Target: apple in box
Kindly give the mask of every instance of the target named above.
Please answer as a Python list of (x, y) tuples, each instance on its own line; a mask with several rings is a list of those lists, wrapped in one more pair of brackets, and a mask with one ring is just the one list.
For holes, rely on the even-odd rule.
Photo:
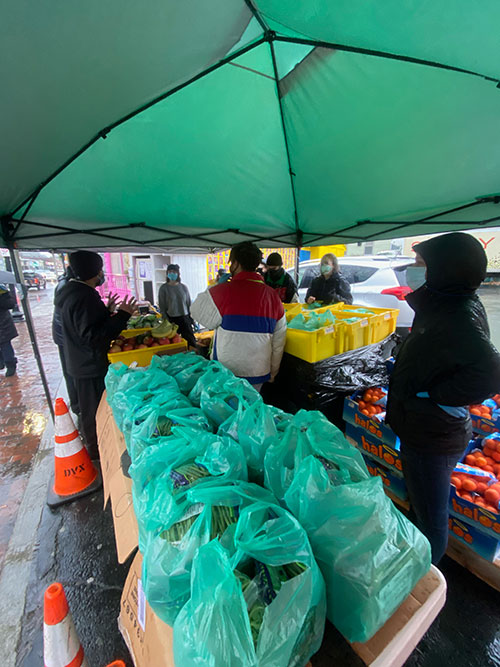
[(171, 341), (170, 339), (166, 337), (161, 337), (163, 338), (158, 339), (157, 343), (158, 342), (160, 346), (163, 345), (168, 345), (172, 342)]

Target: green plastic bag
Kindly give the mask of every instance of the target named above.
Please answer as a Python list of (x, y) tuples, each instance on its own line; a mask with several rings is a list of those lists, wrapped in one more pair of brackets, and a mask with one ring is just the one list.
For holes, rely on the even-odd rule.
[(222, 376), (218, 376), (218, 379), (210, 385), (203, 388), (200, 401), (200, 406), (203, 411), (209, 418), (218, 427), (237, 411), (239, 403), (243, 401), (244, 403), (249, 404), (262, 400), (261, 396), (252, 386), (248, 381), (237, 377), (233, 376), (231, 380), (222, 381)]
[(373, 477), (363, 481), (336, 486), (332, 483), (327, 471), (316, 457), (308, 456), (296, 469), (293, 481), (285, 495), (285, 503), (307, 531), (315, 557), (325, 578), (328, 607), (327, 617), (349, 641), (364, 642), (374, 635), (404, 600), (431, 565), (430, 545), (420, 531), (396, 509), (384, 492), (381, 478)]
[(174, 656), (176, 664), (186, 667), (204, 666), (259, 667), (303, 667), (321, 645), (325, 621), (325, 592), (323, 580), (304, 530), (292, 515), (279, 506), (258, 502), (243, 509), (236, 525), (234, 540), (235, 554), (215, 540), (199, 548), (194, 560), (191, 576), (191, 597), (179, 614), (174, 625)]
[(161, 526), (177, 519), (184, 513), (189, 503), (186, 496), (189, 489), (197, 485), (220, 484), (228, 480), (247, 480), (247, 468), (245, 458), (240, 445), (230, 438), (206, 433), (195, 428), (181, 427), (173, 427), (173, 436), (159, 439), (161, 443), (147, 447), (128, 470), (133, 482), (132, 491), (135, 512), (139, 525), (140, 537), (144, 537), (146, 531), (154, 531)]
[(109, 365), (107, 373), (105, 377), (105, 385), (109, 404), (111, 398), (114, 394), (123, 376), (129, 371), (129, 367), (122, 362), (117, 362)]
[(199, 378), (189, 395), (189, 399), (194, 406), (200, 407), (201, 395), (203, 391), (211, 391), (214, 386), (218, 388), (226, 382), (233, 380), (235, 377), (231, 371), (218, 362), (214, 361), (210, 361), (206, 366), (206, 370)]
[(171, 626), (180, 610), (188, 600), (190, 595), (190, 577), (192, 562), (198, 548), (216, 538), (232, 553), (234, 553), (234, 535), (237, 521), (243, 508), (259, 500), (270, 504), (277, 503), (270, 492), (254, 484), (243, 482), (228, 482), (224, 485), (210, 486), (197, 485), (187, 492), (187, 506), (182, 516), (173, 522), (168, 520), (155, 532), (148, 535), (144, 553), (142, 583), (147, 600), (157, 615)]
[[(125, 434), (125, 441), (131, 458), (134, 462), (145, 448), (153, 444), (157, 444), (158, 437), (172, 435), (172, 426), (181, 425), (196, 427), (201, 427), (202, 423), (207, 427), (203, 430), (211, 430), (208, 421), (199, 409), (193, 408), (187, 398), (178, 391), (176, 393), (161, 395), (155, 395), (152, 400), (135, 412), (132, 416), (132, 424), (129, 435)], [(198, 414), (193, 412), (198, 409)]]
[(250, 480), (262, 484), (264, 475), (264, 457), (269, 446), (275, 443), (278, 439), (278, 432), (272, 410), (261, 400), (257, 400), (250, 405), (242, 399), (238, 405), (237, 411), (221, 425), (218, 432), (227, 434), (235, 439), (241, 446), (246, 457)]
[(194, 359), (190, 358), (188, 363), (185, 362), (182, 368), (174, 371), (170, 371), (177, 383), (181, 392), (186, 395), (190, 393), (200, 378), (206, 372), (209, 362), (205, 358), (193, 353), (189, 353), (184, 355), (179, 355), (185, 358), (193, 355)]
[(328, 475), (334, 485), (368, 479), (370, 476), (360, 452), (347, 442), (340, 430), (325, 418), (321, 412), (300, 410), (291, 420), (282, 437), (269, 447), (264, 458), (265, 484), (281, 502), (294, 478), (296, 470), (304, 459), (311, 455), (317, 458), (323, 467), (328, 470)]

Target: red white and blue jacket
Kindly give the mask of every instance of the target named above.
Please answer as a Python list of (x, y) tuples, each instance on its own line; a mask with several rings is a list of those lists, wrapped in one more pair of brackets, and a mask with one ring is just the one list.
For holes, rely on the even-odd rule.
[(261, 276), (253, 272), (240, 272), (229, 282), (216, 285), (199, 294), (192, 305), (191, 314), (196, 321), (210, 329), (215, 329), (214, 344), (212, 358), (219, 361), (236, 375), (245, 378), (252, 384), (259, 384), (274, 378), (278, 372), (284, 349), (287, 325), (283, 305), (277, 293), (265, 284)]

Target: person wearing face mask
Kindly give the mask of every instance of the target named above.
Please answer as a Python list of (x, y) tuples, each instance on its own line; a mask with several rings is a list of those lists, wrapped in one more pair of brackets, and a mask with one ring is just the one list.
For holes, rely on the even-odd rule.
[(389, 386), (386, 420), (401, 440), (400, 456), (415, 523), (430, 541), (433, 562), (437, 564), (446, 551), (448, 539), (448, 507), (451, 473), (464, 453), (472, 434), (468, 405), (479, 403), (500, 390), (500, 356), (492, 344), (486, 313), (476, 291), (486, 276), (487, 258), (481, 244), (469, 234), (451, 232), (416, 245), (417, 262), (408, 275), (408, 284), (415, 290), (405, 298), (416, 313), (411, 333), (399, 350)]
[(73, 253), (68, 257), (73, 276), (56, 294), (54, 304), (59, 311), (62, 328), (63, 350), (67, 371), (74, 381), (80, 413), (81, 426), (86, 446), (92, 459), (98, 459), (98, 450), (95, 417), (104, 389), (104, 380), (108, 367), (107, 353), (111, 342), (126, 328), (127, 322), (135, 309), (136, 303), (134, 297), (126, 298), (120, 303), (116, 313), (117, 297), (110, 295), (107, 306), (103, 302), (96, 288), (104, 283), (103, 260), (97, 253), (82, 250)]
[(262, 252), (253, 242), (242, 242), (232, 248), (229, 259), (230, 265), (231, 281), (214, 286), (199, 294), (192, 306), (192, 314), (195, 320), (210, 329), (215, 329), (212, 357), (231, 370), (236, 376), (245, 378), (259, 391), (265, 381), (273, 381), (279, 370), (284, 348), (287, 328), (283, 305), (276, 291), (267, 286), (257, 271), (258, 266), (262, 261)]
[(311, 285), (306, 294), (306, 303), (310, 304), (316, 301), (318, 301), (325, 305), (341, 302), (352, 304), (353, 300), (349, 283), (340, 272), (337, 257), (330, 252), (322, 257), (320, 267), (321, 275), (313, 280)]
[(292, 278), (284, 269), (281, 254), (274, 252), (268, 256), (266, 263), (268, 270), (264, 277), (265, 283), (276, 291), (283, 303), (287, 303), (298, 302), (298, 295), (296, 285)]
[(178, 326), (178, 332), (187, 342), (192, 347), (197, 348), (197, 342), (193, 332), (193, 322), (190, 314), (191, 300), (188, 288), (181, 281), (179, 264), (170, 264), (167, 268), (167, 282), (160, 286), (158, 297), (159, 307), (163, 318), (168, 320)]

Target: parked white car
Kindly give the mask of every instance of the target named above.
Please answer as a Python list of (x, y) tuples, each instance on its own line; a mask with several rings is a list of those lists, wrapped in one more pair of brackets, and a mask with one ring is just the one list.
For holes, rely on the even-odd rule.
[[(414, 312), (407, 303), (404, 297), (411, 291), (407, 284), (406, 277), (406, 271), (407, 267), (414, 264), (414, 258), (408, 257), (389, 257), (378, 255), (374, 256), (350, 256), (338, 258), (340, 271), (351, 285), (354, 304), (368, 307), (393, 308), (400, 309), (397, 324), (398, 329), (407, 329), (412, 326)], [(314, 278), (320, 275), (320, 266), (318, 260), (309, 260), (299, 263), (299, 301), (305, 302), (306, 293)]]

